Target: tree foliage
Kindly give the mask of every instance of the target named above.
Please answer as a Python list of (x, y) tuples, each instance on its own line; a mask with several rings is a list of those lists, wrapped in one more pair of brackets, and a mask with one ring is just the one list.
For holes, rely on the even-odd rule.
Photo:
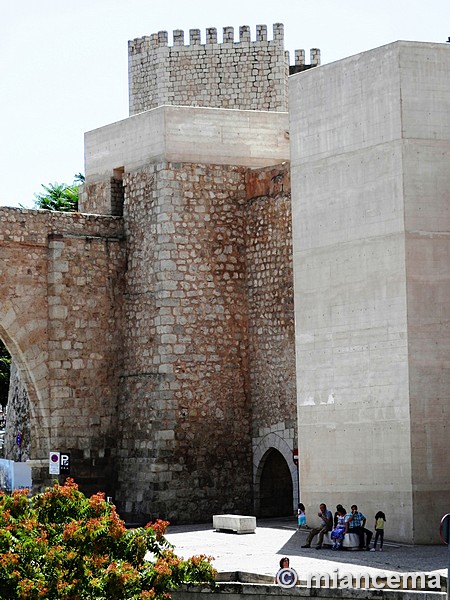
[(40, 194), (35, 194), (35, 207), (46, 210), (65, 212), (75, 212), (78, 210), (79, 190), (79, 185), (84, 182), (85, 178), (80, 172), (75, 177), (73, 183), (70, 185), (63, 183), (62, 184), (56, 183), (40, 186), (45, 190)]
[(164, 535), (168, 522), (157, 521), (142, 528), (127, 530), (112, 504), (105, 502), (103, 493), (98, 493), (86, 499), (72, 479), (68, 479), (64, 485), (56, 484), (42, 493), (29, 498), (26, 491), (17, 491), (10, 495), (0, 495), (0, 598), (7, 600), (33, 600), (43, 598), (51, 600), (164, 600), (170, 597), (170, 592), (184, 583), (213, 585), (215, 573), (207, 556), (195, 556), (185, 560), (177, 557)]
[(11, 358), (9, 353), (2, 341), (0, 339), (0, 403), (2, 406), (6, 406), (8, 399), (9, 386), (10, 374), (10, 370)]

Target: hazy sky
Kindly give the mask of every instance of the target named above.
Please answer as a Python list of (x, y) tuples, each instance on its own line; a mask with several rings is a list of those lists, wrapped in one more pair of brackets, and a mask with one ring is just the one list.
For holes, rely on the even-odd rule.
[(236, 34), (240, 25), (249, 25), (255, 40), (255, 24), (266, 24), (271, 38), (272, 23), (282, 22), (285, 28), (285, 45), (294, 63), (294, 50), (304, 48), (308, 58), (310, 47), (321, 48), (322, 64), (398, 40), (445, 42), (450, 35), (450, 0), (283, 0), (227, 0), (219, 2), (210, 0), (3, 0), (0, 30), (0, 157), (4, 175), (0, 188), (0, 205), (33, 207), (35, 192), (41, 191), (41, 185), (56, 181), (71, 183), (75, 172), (84, 172), (83, 141), (84, 132), (128, 117), (127, 40), (163, 30), (168, 30), (170, 45), (172, 29), (184, 29), (188, 40), (188, 29), (201, 28), (203, 43), (206, 27), (217, 27), (220, 41), (223, 26), (234, 26)]

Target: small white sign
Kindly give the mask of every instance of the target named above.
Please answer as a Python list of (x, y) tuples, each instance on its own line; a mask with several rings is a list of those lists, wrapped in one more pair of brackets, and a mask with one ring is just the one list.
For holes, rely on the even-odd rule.
[(60, 473), (60, 452), (50, 452), (49, 459), (49, 474), (54, 475), (59, 475)]

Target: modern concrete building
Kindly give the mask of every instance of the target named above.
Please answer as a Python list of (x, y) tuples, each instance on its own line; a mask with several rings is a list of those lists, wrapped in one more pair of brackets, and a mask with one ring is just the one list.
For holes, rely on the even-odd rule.
[(290, 120), (298, 410), (301, 496), (312, 507), (325, 497), (348, 504), (355, 503), (371, 518), (379, 508), (388, 514), (388, 536), (418, 544), (436, 540), (440, 517), (450, 510), (450, 46), (445, 44), (397, 42), (290, 78)]

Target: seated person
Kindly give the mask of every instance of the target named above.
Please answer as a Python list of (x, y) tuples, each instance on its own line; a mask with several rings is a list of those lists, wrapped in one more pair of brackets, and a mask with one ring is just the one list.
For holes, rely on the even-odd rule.
[(332, 547), (332, 550), (338, 550), (342, 549), (342, 545), (344, 538), (346, 531), (347, 533), (348, 526), (345, 520), (346, 512), (345, 508), (341, 507), (343, 506), (338, 504), (336, 514), (336, 523), (333, 529), (330, 534), (331, 539), (335, 541)]
[(336, 504), (336, 512), (334, 513), (333, 522), (334, 527), (336, 527), (338, 522), (339, 511), (344, 508), (343, 507), (342, 504), (338, 504), (337, 506)]
[(318, 543), (315, 549), (321, 549), (323, 541), (324, 536), (327, 532), (331, 531), (333, 524), (333, 516), (331, 512), (327, 508), (325, 503), (321, 503), (319, 507), (320, 509), (318, 516), (320, 518), (321, 522), (319, 526), (311, 530), (308, 536), (305, 544), (300, 547), (305, 548), (309, 548), (312, 541), (315, 536), (318, 535)]
[(370, 543), (373, 534), (370, 530), (365, 527), (366, 522), (366, 518), (362, 513), (358, 511), (357, 505), (351, 505), (351, 513), (346, 515), (346, 521), (348, 528), (348, 532), (357, 534), (359, 537), (359, 549), (362, 550), (365, 548), (369, 551)]

